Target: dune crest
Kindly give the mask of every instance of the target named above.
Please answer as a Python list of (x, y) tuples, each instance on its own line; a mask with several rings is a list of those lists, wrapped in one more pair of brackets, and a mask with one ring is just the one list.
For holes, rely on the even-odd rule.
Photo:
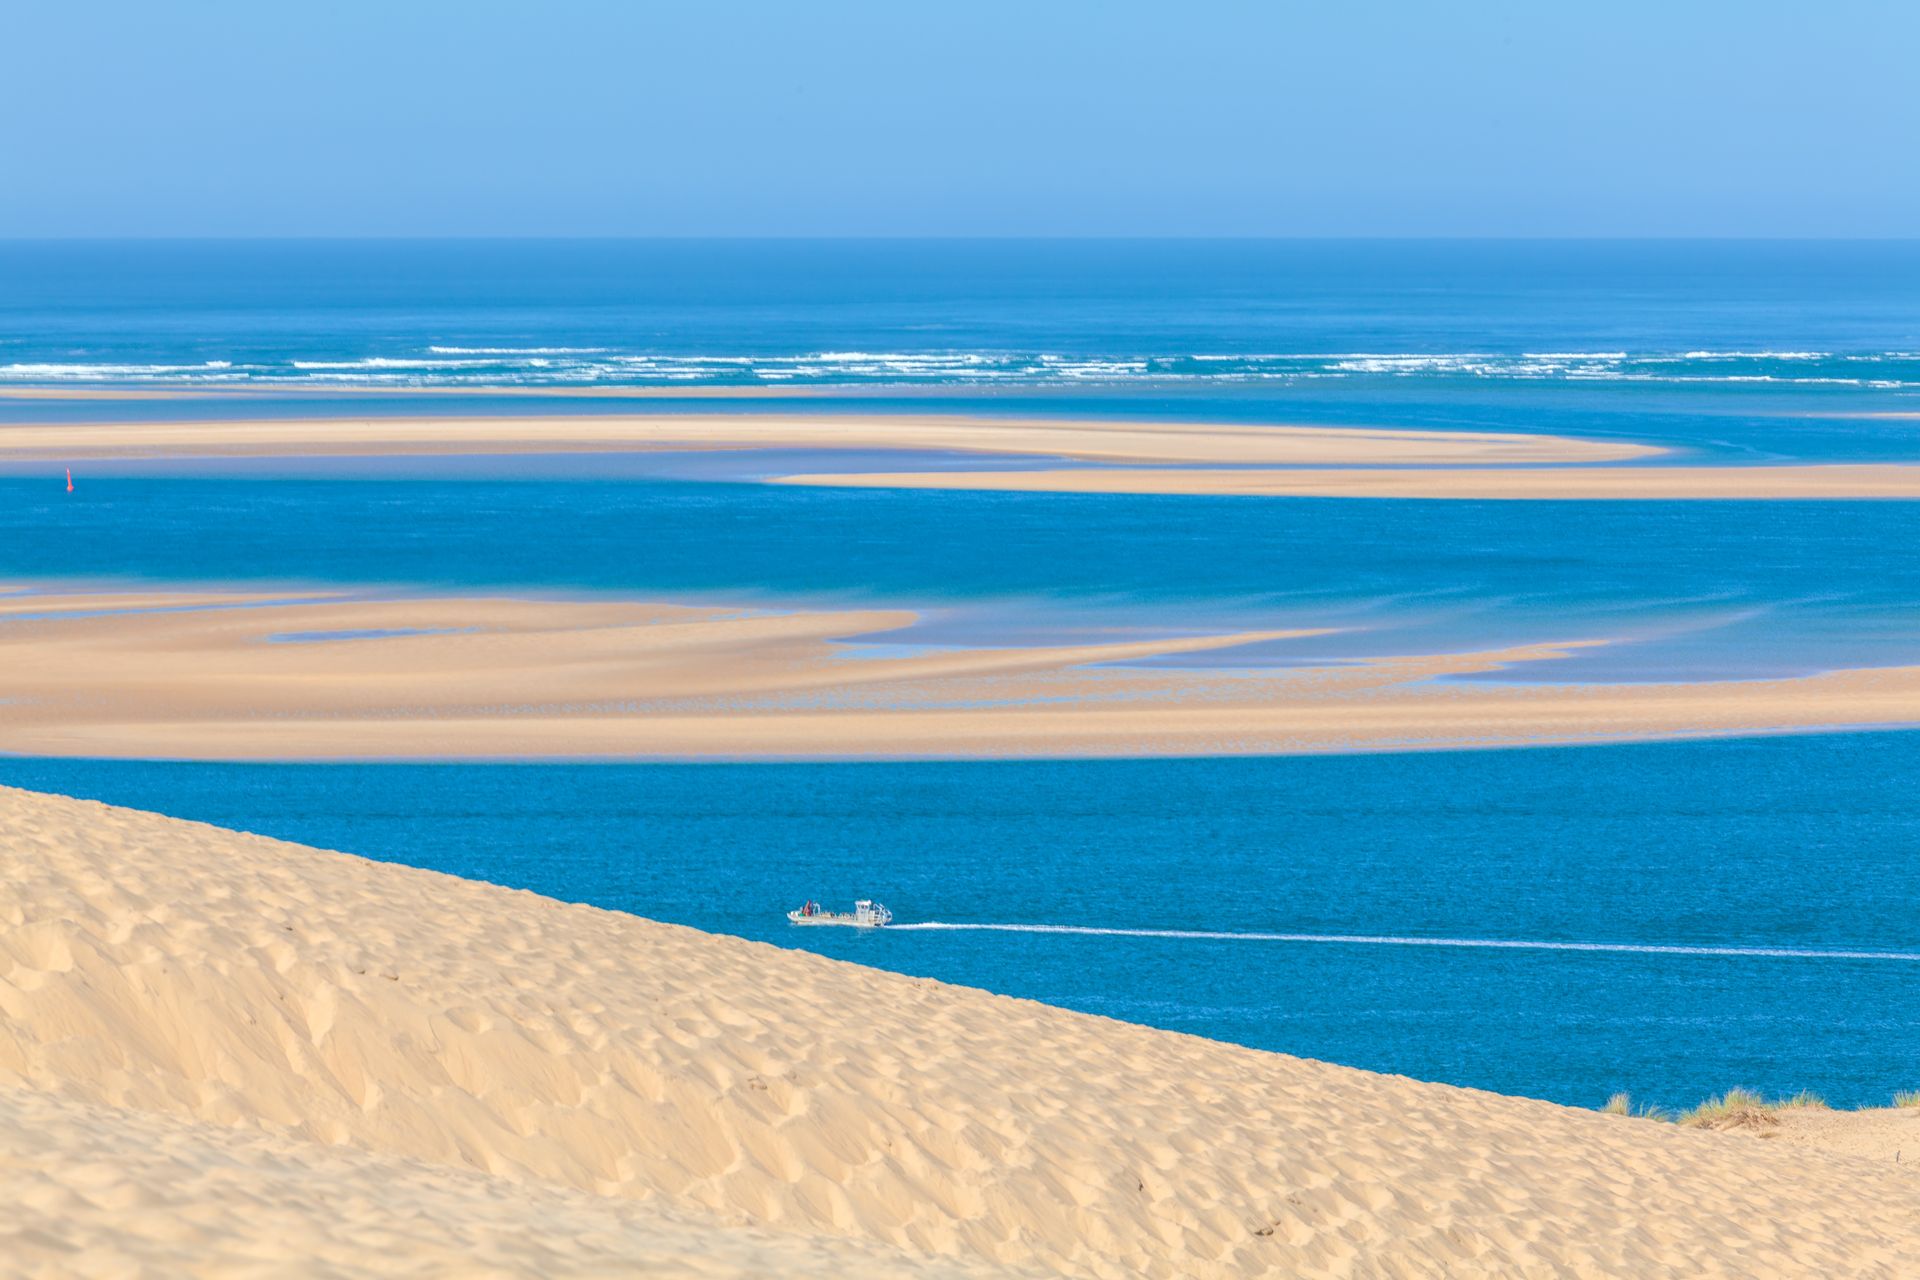
[[(380, 1174), (358, 1152), (467, 1180), (479, 1172), (541, 1196), (593, 1196), (930, 1256), (1091, 1276), (1545, 1274), (1876, 1275), (1920, 1251), (1920, 1187), (1869, 1162), (1367, 1073), (1170, 1034), (425, 872), (87, 802), (1, 789), (0, 818), (0, 1087), (43, 1096), (0, 1123), (96, 1133), (121, 1109), (130, 1135), (190, 1121), (352, 1150), (292, 1157), (343, 1194), (378, 1196)], [(453, 1222), (462, 1193), (450, 1183), (435, 1212)]]

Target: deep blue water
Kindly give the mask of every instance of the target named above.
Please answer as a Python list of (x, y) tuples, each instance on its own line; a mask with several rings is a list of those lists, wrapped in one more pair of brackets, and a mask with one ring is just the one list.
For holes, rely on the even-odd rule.
[[(0, 760), (0, 782), (95, 797), (445, 871), (1136, 1021), (1369, 1068), (1594, 1106), (1621, 1088), (1645, 1100), (1680, 1106), (1735, 1084), (1782, 1092), (1813, 1088), (1840, 1105), (1878, 1104), (1920, 1082), (1920, 808), (1912, 800), (1920, 737), (1895, 733), (1595, 748), (1296, 759), (860, 765), (211, 765)], [(810, 896), (838, 906), (863, 893), (887, 901), (901, 920), (1907, 953), (1909, 960), (1486, 949), (989, 932), (793, 930), (780, 912)]]

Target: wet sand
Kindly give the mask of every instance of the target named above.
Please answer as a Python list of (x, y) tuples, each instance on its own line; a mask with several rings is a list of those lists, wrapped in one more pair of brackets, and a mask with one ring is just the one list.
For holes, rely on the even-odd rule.
[[(913, 758), (1266, 754), (1516, 746), (1920, 724), (1920, 667), (1843, 670), (1796, 678), (1632, 684), (1550, 683), (1553, 660), (1606, 641), (1602, 637), (1468, 653), (1389, 655), (1330, 664), (1179, 667), (1178, 657), (1260, 644), (1266, 654), (1321, 633), (1297, 630), (1149, 636), (1088, 644), (910, 649), (865, 646), (918, 620), (913, 610), (734, 610), (711, 606), (495, 597), (327, 598), (292, 603), (266, 594), (247, 605), (146, 591), (134, 611), (104, 612), (88, 593), (16, 596), (0, 636), (0, 750), (33, 755), (213, 759), (470, 758)], [(1447, 680), (1529, 667), (1527, 683)]]

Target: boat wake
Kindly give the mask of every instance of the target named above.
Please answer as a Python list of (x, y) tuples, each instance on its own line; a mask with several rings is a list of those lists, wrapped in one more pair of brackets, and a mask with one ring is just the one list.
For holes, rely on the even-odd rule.
[(1738, 957), (1888, 961), (1920, 963), (1920, 952), (1774, 947), (1623, 943), (1334, 934), (1113, 928), (1085, 926), (1003, 923), (930, 922), (892, 924), (887, 931), (971, 931), (1191, 940), (1573, 952)]

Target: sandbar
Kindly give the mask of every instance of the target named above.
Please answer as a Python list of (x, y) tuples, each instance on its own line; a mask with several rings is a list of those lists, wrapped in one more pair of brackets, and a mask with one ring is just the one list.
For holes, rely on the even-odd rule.
[[(1791, 678), (1626, 684), (1552, 683), (1552, 661), (1608, 639), (1604, 636), (1481, 651), (1221, 666), (1241, 646), (1275, 647), (1324, 633), (1306, 629), (1151, 635), (1092, 643), (907, 649), (873, 644), (920, 619), (913, 609), (746, 609), (628, 601), (446, 596), (293, 600), (268, 594), (243, 607), (226, 595), (139, 593), (137, 609), (103, 612), (83, 593), (48, 592), (0, 624), (0, 751), (32, 755), (207, 759), (488, 758), (952, 758), (1246, 755), (1522, 746), (1920, 725), (1920, 667), (1849, 669)], [(1447, 679), (1529, 668), (1525, 682)], [(1214, 654), (1208, 665), (1179, 666), (1180, 654)]]
[(275, 419), (248, 421), (85, 423), (0, 426), (0, 461), (213, 456), (354, 456), (675, 450), (816, 449), (930, 451), (1042, 457), (1104, 463), (1248, 465), (1534, 463), (1596, 462), (1654, 456), (1653, 446), (1557, 436), (1380, 428), (1001, 418), (900, 414), (665, 414)]
[(74, 463), (104, 459), (482, 455), (787, 450), (906, 452), (1076, 464), (865, 471), (820, 470), (770, 477), (773, 483), (819, 486), (1030, 493), (1501, 500), (1807, 500), (1920, 498), (1920, 465), (1893, 463), (1710, 465), (1672, 463), (1670, 451), (1650, 444), (1555, 435), (1352, 427), (1008, 418), (838, 411), (826, 413), (665, 413), (366, 418), (347, 416), (220, 421), (0, 425), (0, 463)]

